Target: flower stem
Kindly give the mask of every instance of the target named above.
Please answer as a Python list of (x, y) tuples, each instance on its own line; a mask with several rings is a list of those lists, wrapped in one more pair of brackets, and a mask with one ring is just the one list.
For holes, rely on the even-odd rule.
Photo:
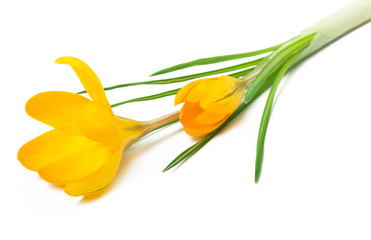
[(170, 124), (174, 123), (178, 121), (179, 117), (180, 110), (179, 110), (172, 113), (158, 118), (150, 121), (147, 121), (146, 124), (148, 124), (149, 127), (147, 131), (146, 132), (148, 133), (166, 126)]
[(307, 29), (301, 32), (301, 36), (303, 36), (311, 34), (316, 33), (316, 35), (307, 48), (301, 53), (297, 59), (294, 64), (305, 58), (315, 52), (332, 42), (356, 28), (366, 23), (371, 20), (371, 0), (357, 0), (352, 3), (328, 16)]

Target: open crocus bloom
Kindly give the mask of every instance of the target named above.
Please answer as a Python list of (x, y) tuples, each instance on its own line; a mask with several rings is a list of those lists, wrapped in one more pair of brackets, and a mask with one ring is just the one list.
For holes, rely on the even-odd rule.
[(26, 112), (35, 119), (53, 127), (54, 129), (41, 135), (22, 146), (18, 153), (18, 159), (25, 167), (33, 171), (37, 171), (43, 180), (60, 185), (65, 186), (64, 191), (68, 194), (74, 196), (88, 195), (104, 188), (112, 179), (115, 175), (120, 163), (123, 150), (129, 146), (150, 130), (150, 126), (146, 123), (118, 117), (114, 115), (106, 97), (104, 90), (97, 76), (90, 67), (80, 60), (72, 57), (63, 57), (56, 60), (57, 63), (70, 65), (76, 73), (91, 99), (73, 93), (57, 91), (45, 92), (36, 95), (29, 100), (26, 105)]
[(175, 105), (185, 102), (184, 103), (179, 116), (180, 121), (185, 128), (186, 133), (189, 135), (199, 137), (207, 134), (211, 132), (221, 125), (238, 107), (244, 94), (245, 88), (244, 82), (240, 79), (227, 76), (223, 76), (216, 78), (208, 78), (194, 81), (184, 86), (177, 94), (175, 98)]

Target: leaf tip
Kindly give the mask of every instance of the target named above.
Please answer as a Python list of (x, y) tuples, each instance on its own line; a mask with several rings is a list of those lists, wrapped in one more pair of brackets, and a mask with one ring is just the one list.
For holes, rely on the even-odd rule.
[(162, 71), (158, 71), (154, 73), (153, 73), (148, 77), (151, 77), (156, 76), (161, 74)]
[(166, 167), (162, 170), (162, 173), (164, 173), (168, 171), (171, 167), (168, 166)]
[(244, 104), (245, 104), (249, 103), (252, 99), (251, 94), (248, 93), (250, 92), (247, 92), (244, 99)]

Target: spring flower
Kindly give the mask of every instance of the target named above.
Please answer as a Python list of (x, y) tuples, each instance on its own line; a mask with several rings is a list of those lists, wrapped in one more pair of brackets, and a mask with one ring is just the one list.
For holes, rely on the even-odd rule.
[(200, 137), (209, 133), (214, 130), (224, 122), (239, 106), (244, 95), (246, 83), (240, 79), (228, 76), (222, 76), (217, 78), (208, 78), (195, 81), (184, 86), (177, 94), (175, 98), (175, 105), (185, 102), (184, 103), (179, 116), (180, 121), (185, 128), (185, 130), (188, 135)]
[[(72, 57), (63, 57), (56, 60), (57, 63), (70, 65), (76, 73), (92, 100), (77, 94), (66, 92), (56, 91), (44, 92), (36, 95), (29, 100), (26, 105), (26, 112), (35, 119), (53, 127), (54, 129), (39, 136), (22, 146), (18, 153), (18, 160), (28, 169), (38, 172), (41, 178), (48, 182), (63, 186), (66, 193), (73, 196), (89, 195), (102, 189), (113, 179), (120, 164), (122, 152), (142, 136), (154, 129), (172, 120), (163, 118), (157, 121), (141, 122), (115, 116), (107, 99), (103, 88), (97, 76), (90, 67), (80, 60)], [(176, 119), (177, 115), (172, 115), (171, 119)]]

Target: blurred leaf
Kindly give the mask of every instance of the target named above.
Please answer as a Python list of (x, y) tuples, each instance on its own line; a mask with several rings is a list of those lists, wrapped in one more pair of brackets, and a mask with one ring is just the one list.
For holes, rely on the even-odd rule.
[(255, 183), (258, 182), (261, 175), (262, 165), (263, 161), (264, 145), (267, 128), (269, 121), (270, 116), (273, 103), (275, 94), (279, 84), (282, 78), (299, 54), (297, 53), (286, 61), (283, 66), (279, 69), (278, 73), (273, 82), (265, 107), (261, 120), (257, 143), (257, 148), (255, 168)]
[[(212, 75), (229, 72), (245, 68), (249, 68), (253, 67), (260, 62), (263, 58), (261, 58), (252, 61), (228, 67), (210, 71), (195, 74), (178, 77), (166, 79), (137, 82), (121, 84), (109, 87), (104, 88), (105, 91), (111, 90), (119, 88), (138, 85), (151, 84), (167, 84), (181, 82)], [(78, 94), (86, 93), (86, 91), (82, 91), (77, 93)]]
[(169, 96), (174, 95), (181, 89), (179, 88), (177, 89), (171, 90), (164, 92), (156, 94), (143, 97), (132, 99), (125, 101), (114, 104), (111, 105), (112, 109), (114, 107), (128, 103), (143, 101), (145, 101), (152, 100)]
[(264, 65), (262, 69), (257, 76), (253, 81), (249, 87), (245, 96), (245, 103), (249, 102), (254, 96), (257, 92), (261, 85), (263, 85), (268, 78), (267, 77), (277, 70), (280, 67), (294, 54), (302, 50), (308, 46), (315, 35), (316, 34), (311, 34), (303, 37), (298, 37), (293, 39), (284, 46), (273, 53), (269, 60), (267, 61), (265, 67)]
[[(137, 98), (132, 99), (117, 103), (111, 105), (112, 108), (118, 106), (128, 103), (144, 101), (153, 100), (177, 94), (177, 92), (181, 89), (179, 88), (177, 89), (175, 89), (160, 93), (143, 97)], [(230, 76), (238, 78), (247, 74), (253, 70), (253, 68), (251, 69), (249, 69), (234, 73), (229, 75)]]
[(152, 76), (168, 73), (179, 70), (195, 66), (211, 64), (227, 61), (256, 56), (262, 54), (273, 51), (279, 48), (279, 47), (284, 44), (280, 44), (275, 46), (255, 51), (244, 53), (228, 55), (218, 56), (206, 58), (199, 59), (192, 61), (176, 65), (156, 72), (151, 75)]

